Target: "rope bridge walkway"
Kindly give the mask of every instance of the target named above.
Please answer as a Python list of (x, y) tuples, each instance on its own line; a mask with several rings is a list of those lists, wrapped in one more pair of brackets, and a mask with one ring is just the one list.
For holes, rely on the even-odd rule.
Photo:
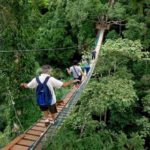
[(105, 29), (101, 29), (103, 30), (99, 30), (99, 33), (96, 42), (95, 51), (96, 49), (96, 59), (91, 61), (91, 68), (87, 78), (83, 81), (79, 88), (73, 87), (70, 91), (64, 98), (62, 103), (58, 103), (57, 106), (57, 108), (58, 112), (56, 117), (55, 118), (55, 123), (53, 124), (49, 124), (46, 128), (45, 124), (45, 120), (43, 118), (39, 119), (36, 123), (23, 134), (14, 139), (12, 142), (2, 149), (3, 150), (34, 150), (32, 149), (40, 150), (47, 146), (50, 142), (52, 137), (55, 135), (58, 130), (63, 124), (65, 120), (72, 110), (76, 104), (82, 92), (86, 86), (90, 79), (96, 64), (98, 57), (99, 51), (101, 46), (104, 33)]

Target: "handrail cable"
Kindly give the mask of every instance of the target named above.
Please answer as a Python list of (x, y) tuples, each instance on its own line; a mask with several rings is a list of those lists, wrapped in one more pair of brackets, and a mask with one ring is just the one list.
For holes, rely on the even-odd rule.
[(37, 52), (42, 51), (47, 51), (58, 50), (62, 50), (74, 48), (81, 48), (78, 46), (72, 46), (72, 47), (58, 48), (44, 49), (28, 49), (22, 50), (24, 49), (20, 50), (22, 49), (18, 50), (17, 49), (15, 50), (10, 50), (6, 51), (8, 50), (2, 50), (1, 48), (0, 53), (8, 53), (21, 52), (29, 52), (33, 51)]
[[(18, 49), (11, 50), (7, 50), (9, 51), (2, 49), (0, 49), (0, 53), (7, 53), (22, 52), (29, 52), (33, 51), (37, 52), (44, 51), (49, 51), (60, 50), (71, 49), (76, 48), (81, 49), (83, 45), (84, 47), (84, 44), (83, 44), (79, 46), (78, 45), (76, 46), (74, 46), (62, 47), (50, 48), (36, 49), (37, 48), (33, 49), (35, 48), (29, 49), (19, 49), (17, 50)], [(90, 45), (93, 41), (90, 41), (92, 42), (89, 42)]]

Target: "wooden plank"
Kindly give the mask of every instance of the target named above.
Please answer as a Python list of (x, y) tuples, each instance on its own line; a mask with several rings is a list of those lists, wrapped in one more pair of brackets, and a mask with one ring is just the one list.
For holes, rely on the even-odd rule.
[(35, 126), (31, 129), (34, 130), (40, 131), (43, 132), (47, 129), (45, 127), (43, 128), (44, 127), (39, 127)]
[(52, 121), (53, 121), (52, 117), (49, 117), (49, 120)]
[(65, 102), (70, 100), (71, 99), (67, 97), (64, 99), (64, 103), (67, 103)]
[(33, 135), (41, 136), (41, 134), (44, 133), (40, 131), (30, 130), (26, 133)]
[(36, 141), (39, 137), (34, 135), (27, 134), (24, 136), (24, 140), (25, 139)]
[(64, 104), (62, 105), (57, 106), (57, 108), (63, 108), (64, 106)]
[(60, 113), (62, 111), (60, 110), (56, 110)]
[(14, 145), (10, 150), (28, 150), (29, 148), (30, 147), (18, 145)]
[(61, 109), (56, 110), (58, 111), (59, 114), (62, 110), (63, 109)]
[[(25, 135), (24, 133), (23, 135), (18, 137), (15, 139), (8, 145), (3, 150), (8, 150), (9, 148), (9, 150), (13, 148), (13, 150), (23, 150), (28, 148), (28, 146), (32, 145), (42, 134), (46, 129), (45, 124), (45, 120), (46, 119), (42, 118), (34, 125), (36, 126), (33, 126), (31, 130), (27, 131)], [(58, 112), (61, 112), (62, 110), (66, 105), (76, 90), (76, 88), (72, 88), (72, 89), (65, 97), (65, 98), (58, 103), (57, 104), (57, 108)], [(57, 114), (55, 118), (57, 117), (58, 113)], [(53, 118), (49, 119), (52, 120), (52, 119)]]
[(64, 102), (63, 106), (65, 106), (68, 102), (65, 98), (64, 100)]
[(57, 110), (62, 110), (64, 108), (61, 108), (57, 107)]
[(40, 143), (36, 146), (36, 150), (42, 150), (42, 144)]
[(63, 109), (61, 109), (56, 110), (58, 111), (59, 114), (62, 110)]
[(35, 141), (28, 140), (24, 139), (21, 140), (16, 144), (26, 146), (31, 146)]
[(15, 138), (12, 142), (2, 149), (3, 150), (8, 150), (20, 140), (26, 135), (23, 134)]
[(41, 120), (43, 119), (39, 120), (38, 124), (39, 123), (45, 123), (45, 120)]
[(43, 123), (37, 123), (36, 126), (43, 127), (45, 127), (45, 124)]
[(70, 99), (71, 96), (68, 95), (64, 98), (66, 99)]
[(68, 94), (66, 98), (70, 98), (69, 99), (72, 97), (72, 93), (69, 94), (69, 96)]
[(61, 108), (57, 107), (57, 110), (62, 110), (64, 108)]

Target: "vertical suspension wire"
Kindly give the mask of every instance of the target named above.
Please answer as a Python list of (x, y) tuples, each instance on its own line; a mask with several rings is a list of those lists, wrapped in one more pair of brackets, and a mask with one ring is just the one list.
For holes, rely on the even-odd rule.
[(24, 130), (23, 125), (22, 125), (18, 115), (16, 109), (14, 105), (15, 105), (14, 99), (9, 89), (8, 92), (8, 93), (10, 97), (10, 103), (14, 111), (15, 115), (15, 116), (22, 130), (23, 132)]

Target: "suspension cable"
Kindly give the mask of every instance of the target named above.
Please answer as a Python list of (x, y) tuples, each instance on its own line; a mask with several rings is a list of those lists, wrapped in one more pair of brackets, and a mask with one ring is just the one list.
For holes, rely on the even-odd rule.
[(34, 52), (43, 51), (50, 51), (54, 50), (52, 51), (57, 50), (62, 50), (76, 48), (81, 48), (78, 46), (72, 46), (72, 47), (58, 48), (44, 49), (32, 49), (18, 50), (7, 50), (9, 51), (5, 50), (0, 50), (0, 53), (8, 53), (21, 52), (27, 52), (36, 51)]

